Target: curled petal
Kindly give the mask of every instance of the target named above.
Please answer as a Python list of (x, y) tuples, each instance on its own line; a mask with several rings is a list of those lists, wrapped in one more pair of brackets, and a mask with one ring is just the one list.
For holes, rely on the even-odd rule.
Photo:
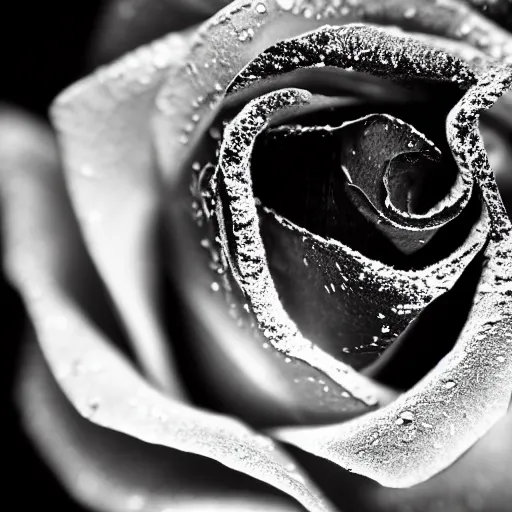
[(432, 33), (445, 38), (465, 41), (496, 58), (512, 58), (512, 39), (509, 33), (476, 12), (463, 2), (455, 0), (442, 2), (418, 0), (406, 3), (400, 0), (368, 0), (364, 2), (335, 2), (331, 0), (295, 0), (291, 1), (267, 0), (252, 2), (236, 0), (203, 25), (197, 33), (193, 44), (180, 64), (170, 69), (166, 82), (157, 100), (159, 111), (156, 124), (157, 146), (164, 176), (174, 183), (190, 151), (204, 130), (211, 122), (211, 111), (218, 107), (227, 86), (248, 62), (264, 49), (279, 40), (297, 35), (325, 24), (340, 25), (361, 21), (368, 23), (401, 26), (410, 31)]
[(343, 424), (328, 427), (283, 429), (276, 433), (280, 438), (391, 487), (407, 487), (428, 479), (455, 461), (494, 425), (507, 412), (512, 391), (512, 305), (510, 298), (512, 291), (512, 226), (501, 201), (478, 130), (478, 118), (481, 111), (491, 106), (512, 85), (512, 74), (509, 67), (499, 68), (480, 78), (479, 82), (469, 90), (452, 112), (448, 124), (448, 139), (459, 168), (471, 171), (482, 192), (491, 223), (489, 242), (484, 252), (485, 257), (482, 274), (468, 319), (454, 348), (424, 379), (390, 405), (377, 411)]

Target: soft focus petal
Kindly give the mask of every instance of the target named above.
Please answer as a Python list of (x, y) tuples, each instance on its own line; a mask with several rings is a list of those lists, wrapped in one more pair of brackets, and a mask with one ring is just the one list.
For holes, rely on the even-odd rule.
[(100, 17), (90, 54), (91, 63), (95, 65), (110, 61), (135, 48), (140, 45), (147, 43), (170, 32), (181, 30), (210, 17), (231, 0), (107, 0)]
[(72, 87), (58, 99), (53, 108), (53, 116), (59, 133), (65, 172), (72, 201), (91, 255), (110, 292), (130, 334), (136, 354), (144, 370), (152, 380), (173, 393), (178, 393), (179, 386), (173, 378), (171, 359), (163, 331), (157, 317), (156, 288), (159, 278), (156, 271), (156, 218), (159, 210), (152, 147), (149, 128), (154, 97), (167, 67), (181, 60), (186, 50), (188, 38), (172, 34), (166, 39), (126, 57), (109, 68), (102, 69)]
[(102, 428), (81, 417), (67, 400), (55, 381), (35, 340), (31, 337), (26, 345), (18, 378), (17, 399), (24, 427), (64, 486), (83, 505), (99, 511), (116, 512), (212, 511), (216, 510), (257, 512), (262, 510), (285, 512), (303, 510), (300, 506), (271, 488), (206, 458), (148, 444), (106, 428)]
[(284, 452), (268, 438), (256, 434), (236, 420), (197, 409), (167, 397), (149, 385), (120, 351), (112, 345), (102, 331), (87, 317), (73, 293), (81, 277), (87, 255), (77, 250), (80, 246), (79, 233), (68, 224), (73, 215), (62, 195), (62, 185), (53, 140), (44, 128), (17, 114), (5, 113), (0, 126), (1, 156), (1, 190), (5, 243), (5, 264), (7, 275), (22, 295), (49, 367), (67, 397), (79, 413), (95, 423), (151, 444), (164, 446), (214, 459), (231, 468), (265, 482), (289, 494), (311, 511), (327, 511), (332, 509)]

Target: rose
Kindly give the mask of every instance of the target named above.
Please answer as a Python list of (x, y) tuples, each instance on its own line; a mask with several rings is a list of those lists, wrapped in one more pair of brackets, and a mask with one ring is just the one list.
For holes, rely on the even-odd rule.
[[(85, 234), (92, 252), (96, 259), (96, 263), (100, 269), (104, 273), (103, 277), (110, 286), (112, 295), (116, 298), (119, 308), (126, 312), (127, 308), (133, 307), (133, 302), (130, 305), (130, 300), (132, 301), (137, 300), (137, 294), (132, 292), (129, 296), (127, 294), (123, 297), (119, 287), (122, 283), (119, 281), (115, 281), (120, 277), (122, 277), (122, 270), (123, 258), (118, 258), (120, 259), (114, 263), (121, 268), (114, 268), (111, 263), (108, 274), (111, 277), (107, 277), (105, 269), (110, 264), (104, 259), (107, 255), (102, 251), (101, 246), (104, 252), (106, 247), (111, 247), (106, 244), (104, 240), (96, 238), (101, 236), (105, 236), (105, 233), (101, 234), (102, 230), (107, 229), (104, 225), (109, 223), (105, 221), (111, 220), (115, 216), (119, 216), (119, 208), (123, 207), (122, 201), (126, 201), (127, 195), (125, 194), (120, 194), (119, 198), (123, 200), (118, 204), (113, 204), (116, 198), (109, 192), (108, 198), (111, 203), (108, 207), (112, 208), (112, 213), (106, 216), (102, 219), (99, 218), (100, 212), (97, 210), (89, 211), (88, 220), (92, 222), (93, 226), (97, 226), (94, 228), (84, 228)], [(62, 385), (64, 390), (71, 394), (71, 398), (77, 400), (76, 406), (86, 408), (85, 414), (94, 414), (91, 418), (94, 421), (108, 426), (112, 426), (111, 422), (115, 420), (115, 416), (117, 413), (115, 406), (122, 405), (124, 404), (108, 403), (108, 396), (106, 401), (104, 396), (97, 395), (90, 396), (85, 405), (82, 400), (86, 397), (80, 396), (77, 397), (74, 393), (80, 394), (84, 392), (84, 387), (83, 380), (80, 382), (81, 379), (75, 380), (76, 378), (81, 376), (84, 371), (87, 377), (82, 377), (82, 379), (86, 378), (87, 386), (93, 386), (94, 384), (96, 372), (100, 375), (104, 375), (104, 369), (99, 368), (97, 363), (88, 368), (87, 365), (80, 364), (80, 361), (73, 361), (73, 356), (71, 356), (71, 366), (69, 367), (64, 366), (63, 370)], [(135, 198), (135, 194), (130, 193), (134, 200), (128, 204), (123, 212), (122, 221), (122, 226), (130, 225), (130, 229), (132, 225), (126, 217), (126, 215), (132, 215), (132, 218), (135, 222), (133, 223), (137, 229), (136, 223), (139, 222), (138, 229), (139, 227), (139, 233), (142, 232), (147, 233), (146, 229), (141, 229), (140, 222), (145, 220), (141, 214), (143, 213), (147, 214), (147, 207), (148, 196), (142, 197), (145, 194), (137, 195)], [(67, 319), (63, 316), (61, 316), (61, 308), (69, 307), (69, 305), (59, 304), (59, 314), (56, 316), (46, 316), (47, 310), (43, 309), (43, 311), (39, 310), (39, 313), (45, 315), (42, 317), (47, 320), (49, 325), (41, 326), (42, 331), (39, 335), (44, 346), (46, 347), (44, 340), (44, 330), (46, 329), (51, 330), (52, 336), (56, 335), (53, 332), (54, 329), (64, 329), (66, 330), (71, 327), (76, 329), (76, 325), (70, 326), (69, 323), (69, 318)], [(37, 282), (37, 274), (31, 274), (32, 278), (29, 283), (29, 291), (35, 292), (36, 298), (35, 296), (36, 303), (38, 308), (52, 308), (52, 300), (47, 299), (48, 292), (48, 282), (41, 283), (45, 286), (45, 300), (39, 300), (37, 296), (37, 288), (33, 282)], [(105, 136), (113, 137), (116, 143), (113, 147), (109, 148), (109, 151), (122, 149), (125, 151), (129, 151), (124, 144), (128, 144), (131, 142), (135, 142), (135, 136), (131, 139), (126, 125), (122, 128), (126, 130), (123, 134), (123, 145), (119, 139), (116, 140), (116, 135), (113, 129), (110, 131), (106, 131)], [(144, 428), (144, 425), (129, 425), (127, 428), (126, 425), (119, 426), (119, 424), (116, 424), (116, 428), (136, 436), (146, 440), (148, 440), (159, 443), (165, 442), (160, 438), (156, 441), (154, 436), (158, 434), (150, 433), (142, 433), (138, 429), (136, 433), (130, 429), (140, 427)], [(134, 116), (133, 119), (139, 121), (145, 121), (144, 117), (139, 117), (142, 110), (147, 106), (146, 103), (147, 97), (145, 100), (144, 95), (148, 93), (143, 90), (137, 92), (141, 95), (135, 99), (137, 100), (132, 102), (135, 110), (128, 112), (128, 114)], [(77, 157), (75, 151), (79, 151), (83, 155), (79, 155), (82, 160), (88, 148), (82, 139), (79, 144), (64, 143), (64, 154), (65, 156), (67, 151), (73, 158)], [(168, 430), (165, 430), (169, 424), (169, 418), (163, 418), (168, 413), (162, 410), (169, 405), (165, 402), (167, 405), (151, 409), (154, 417), (153, 420), (161, 420), (165, 423), (166, 427), (162, 427), (165, 431), (165, 435), (169, 436)], [(130, 162), (132, 165), (137, 164), (141, 165), (141, 169), (148, 169), (148, 161), (146, 158), (147, 155), (141, 151), (139, 147), (134, 148), (133, 158), (137, 158), (137, 160)], [(16, 268), (23, 269), (23, 274), (26, 278), (27, 269), (31, 270), (35, 267), (30, 259), (28, 260), (24, 260), (20, 258), (14, 258), (16, 262)], [(164, 371), (158, 373), (159, 369), (157, 365), (160, 361), (148, 358), (146, 354), (146, 365), (153, 369), (153, 375), (157, 380), (159, 375), (165, 377), (168, 373)], [(58, 363), (59, 365), (65, 363), (65, 359), (70, 357), (70, 353), (62, 353), (64, 352), (68, 352), (61, 347), (57, 354), (53, 356), (55, 357), (59, 356), (57, 360), (52, 360), (51, 356), (46, 354), (50, 361), (50, 365)], [(44, 222), (44, 218), (43, 214), (52, 214), (52, 211), (49, 207), (48, 198), (43, 203), (44, 207), (40, 213), (39, 211), (40, 216), (33, 215), (32, 211), (30, 219), (36, 219)], [(88, 198), (76, 199), (82, 194), (88, 194), (87, 189), (88, 185), (80, 185), (79, 189), (72, 193), (76, 194), (75, 199), (76, 202), (75, 207), (80, 210), (80, 201), (84, 201)], [(147, 75), (143, 74), (141, 69), (137, 69), (134, 73), (134, 78), (142, 83), (136, 86), (141, 85), (142, 89), (151, 85), (147, 83)], [(140, 323), (137, 324), (136, 320), (132, 320), (128, 319), (127, 322), (132, 322), (128, 325), (136, 334), (137, 329), (147, 335), (149, 333), (147, 323), (144, 330), (143, 330)], [(12, 224), (16, 218), (24, 219), (20, 216), (12, 217), (8, 216), (8, 226), (11, 225), (8, 232), (23, 233), (23, 222), (15, 231), (12, 227)], [(241, 460), (236, 460), (236, 464), (231, 460), (228, 461), (222, 457), (226, 456), (225, 452), (220, 458), (223, 462), (233, 465), (238, 469), (243, 469), (245, 457), (242, 457)], [(125, 377), (121, 378), (117, 381), (122, 383), (119, 390), (119, 393), (126, 393), (130, 380), (129, 374)], [(84, 101), (89, 101), (92, 95), (91, 90), (87, 91), (87, 87), (82, 86), (82, 93), (77, 93), (77, 97)], [(87, 105), (88, 108), (95, 107), (104, 101), (107, 102), (112, 100), (108, 97), (93, 97), (93, 101)], [(140, 404), (142, 411), (137, 411), (140, 413), (145, 413), (149, 412), (149, 403), (152, 398), (157, 398), (150, 392), (151, 396), (145, 397), (148, 399), (143, 401), (144, 403)], [(123, 70), (123, 66), (118, 65), (117, 69), (112, 71), (111, 73), (107, 72), (103, 78), (108, 77), (114, 79), (127, 78), (115, 74)], [(205, 298), (203, 292), (200, 293), (193, 289), (191, 293), (198, 294), (192, 296), (203, 304), (205, 300), (208, 305), (209, 304), (210, 298)], [(81, 169), (83, 177), (92, 178), (91, 174), (94, 174), (94, 168), (87, 167)], [(309, 500), (309, 506), (314, 507), (314, 503), (315, 497), (307, 493), (312, 491), (305, 491), (306, 495), (302, 495), (302, 499)], [(123, 419), (123, 423), (126, 422), (129, 417), (130, 413), (126, 411), (119, 412), (119, 417)], [(124, 261), (125, 266), (133, 272), (136, 267), (133, 261)], [(99, 358), (102, 361), (98, 364), (104, 365), (109, 362), (107, 354), (102, 354)], [(210, 321), (208, 317), (211, 305), (202, 312), (204, 316), (203, 321), (207, 322)], [(101, 163), (106, 164), (110, 163), (112, 166), (112, 155), (104, 155), (101, 157), (107, 159)], [(83, 297), (72, 295), (76, 301), (83, 305), (87, 304)], [(246, 36), (251, 34), (248, 32), (237, 33), (237, 38), (247, 40)], [(189, 443), (188, 448), (192, 451), (203, 450), (205, 446), (200, 446), (198, 447), (196, 442), (194, 447), (191, 448)], [(93, 316), (100, 326), (106, 329), (106, 320), (98, 319)], [(142, 62), (144, 62), (144, 56), (154, 58), (156, 54), (145, 55), (142, 51), (139, 56)], [(261, 472), (264, 466), (257, 466), (256, 473), (252, 475), (261, 477)], [(74, 123), (72, 127), (75, 134), (80, 134), (80, 127)], [(82, 136), (92, 135), (87, 133), (87, 127), (82, 127), (81, 130)], [(139, 287), (139, 293), (147, 293), (149, 288), (145, 287)], [(402, 423), (409, 423), (410, 421), (409, 417), (404, 415), (402, 419)], [(70, 239), (68, 237), (66, 247), (62, 247), (62, 249), (70, 250)], [(141, 185), (145, 184), (137, 182), (137, 186), (142, 187), (136, 190), (138, 192), (145, 192)], [(212, 329), (211, 336), (215, 340), (215, 330), (211, 324), (208, 326)], [(267, 9), (264, 13), (260, 12), (259, 14), (268, 16), (272, 13)], [(68, 163), (70, 169), (76, 168), (76, 164), (72, 162)], [(455, 46), (451, 51), (461, 51), (461, 46)], [(160, 136), (163, 133), (162, 128), (166, 128), (164, 124), (157, 132)], [(52, 275), (48, 270), (50, 269), (44, 269), (44, 276)], [(188, 283), (191, 288), (195, 288), (194, 281), (189, 281)], [(93, 315), (93, 311), (89, 306), (86, 309), (90, 315)], [(113, 391), (114, 387), (110, 381), (109, 384), (109, 392)], [(22, 281), (20, 284), (19, 277), (17, 281), (19, 284), (20, 288), (25, 289)], [(31, 191), (28, 185), (24, 187), (19, 187), (19, 191), (23, 188), (26, 190)], [(142, 130), (142, 134), (146, 133), (144, 127), (138, 126), (137, 128)], [(176, 141), (176, 138), (170, 138), (168, 139), (170, 145), (172, 145), (172, 141)], [(498, 77), (494, 77), (493, 84), (498, 84)], [(93, 190), (95, 194), (94, 199), (98, 199), (97, 196), (98, 191), (97, 189)], [(91, 115), (90, 112), (83, 111), (82, 114), (86, 116)], [(224, 145), (225, 152), (223, 153), (229, 152), (229, 146)], [(134, 498), (132, 505), (139, 503), (141, 498), (138, 501)], [(94, 155), (89, 155), (85, 158), (90, 161)], [(483, 58), (474, 51), (475, 58)], [(20, 199), (16, 204), (20, 207), (23, 203)], [(216, 317), (214, 321), (220, 322), (222, 317)], [(243, 450), (248, 450), (247, 444), (243, 444)], [(177, 446), (173, 443), (177, 442), (174, 438), (171, 443), (171, 446)], [(98, 296), (95, 292), (95, 302), (98, 302)], [(185, 412), (183, 412), (179, 417), (183, 420)], [(127, 254), (133, 258), (134, 251)], [(179, 441), (185, 443), (188, 441), (180, 438)], [(59, 197), (64, 197), (64, 193), (56, 195)], [(107, 375), (114, 370), (110, 367)], [(165, 98), (164, 93), (163, 92), (159, 98)], [(474, 316), (478, 322), (478, 316), (475, 312)], [(161, 380), (160, 384), (165, 386), (166, 383)], [(81, 488), (74, 492), (84, 492)], [(129, 103), (131, 99), (130, 97), (124, 102)], [(10, 260), (8, 255), (8, 261), (13, 261), (13, 256), (12, 255)], [(57, 218), (64, 217), (61, 215), (56, 214)], [(226, 329), (232, 328), (226, 323)], [(499, 354), (496, 357), (500, 358), (505, 357)], [(188, 251), (188, 253), (192, 258), (193, 253)], [(76, 103), (80, 106), (79, 101), (75, 98)], [(245, 443), (249, 442), (248, 438), (244, 439)], [(462, 48), (466, 52), (470, 51), (466, 48)], [(87, 393), (91, 393), (91, 389), (87, 389)], [(59, 239), (55, 238), (56, 246)], [(91, 83), (95, 80), (89, 80), (89, 86)], [(56, 299), (62, 299), (58, 294)], [(221, 427), (218, 431), (224, 433)], [(451, 469), (457, 468), (456, 467), (457, 462)], [(12, 202), (6, 201), (8, 205), (13, 203)], [(168, 166), (174, 162), (167, 162)], [(35, 190), (41, 192), (40, 187)], [(198, 287), (200, 287), (200, 282), (198, 278)], [(70, 310), (71, 318), (74, 314)], [(504, 363), (505, 361), (496, 360), (501, 363)], [(97, 379), (106, 378), (106, 377), (97, 377)], [(173, 90), (172, 93), (175, 94), (177, 90)], [(452, 382), (453, 381), (446, 381), (445, 384)], [(154, 341), (159, 341), (155, 336)], [(92, 370), (93, 377), (89, 374)], [(473, 454), (477, 447), (475, 447), (472, 452)], [(199, 451), (199, 453), (203, 454), (206, 452)], [(212, 456), (210, 451), (207, 456)], [(437, 40), (437, 44), (441, 44), (441, 42)], [(163, 100), (160, 106), (164, 106)], [(509, 397), (505, 396), (506, 400), (508, 401)], [(107, 416), (101, 416), (101, 413), (105, 414)], [(267, 476), (263, 476), (263, 478), (268, 478), (268, 474)], [(289, 489), (288, 489), (290, 493), (294, 491)], [(264, 446), (268, 441), (263, 442)], [(123, 114), (127, 114), (126, 109)], [(71, 179), (69, 183), (74, 183)], [(98, 224), (103, 227), (98, 228)], [(48, 236), (46, 236), (46, 240), (49, 240)], [(26, 285), (28, 281), (23, 281)], [(58, 369), (60, 375), (61, 368)], [(71, 376), (67, 373), (71, 371)], [(367, 418), (372, 418), (369, 414)], [(178, 447), (183, 448), (183, 444)], [(492, 47), (495, 51), (496, 46)], [(447, 388), (452, 389), (451, 385)], [(60, 267), (56, 270), (62, 270)], [(115, 360), (113, 364), (119, 361)], [(102, 395), (105, 393), (102, 389)], [(276, 469), (274, 465), (273, 467), (274, 471)], [(136, 178), (140, 179), (141, 175)], [(371, 30), (368, 34), (372, 34)], [(85, 122), (83, 118), (81, 122)], [(62, 119), (61, 121), (61, 129), (62, 127)], [(30, 203), (34, 203), (33, 199)], [(102, 207), (106, 207), (103, 203)], [(6, 211), (10, 211), (8, 207)], [(15, 254), (19, 256), (19, 252)], [(126, 292), (125, 288), (122, 292)], [(107, 378), (111, 378), (110, 374)], [(233, 438), (230, 442), (234, 442)], [(94, 149), (99, 150), (99, 147)], [(141, 163), (140, 159), (144, 160)], [(176, 114), (174, 111), (172, 115)], [(163, 160), (165, 167), (165, 160)], [(20, 245), (16, 247), (23, 247)], [(421, 468), (423, 465), (420, 465), (420, 470)], [(290, 481), (288, 479), (288, 486)], [(103, 413), (106, 409), (107, 412)], [(484, 23), (482, 20), (480, 23)], [(445, 41), (443, 44), (447, 44)], [(82, 102), (81, 105), (85, 105)], [(183, 106), (182, 104), (177, 106)], [(169, 177), (173, 179), (173, 176)], [(140, 208), (137, 210), (137, 206)], [(152, 209), (152, 206), (148, 207)], [(21, 239), (21, 235), (18, 235)], [(99, 240), (102, 243), (98, 243)], [(139, 251), (141, 248), (139, 245)], [(36, 321), (36, 327), (38, 324)], [(233, 338), (232, 341), (237, 338)], [(138, 405), (134, 403), (136, 407)], [(460, 444), (458, 449), (460, 450)], [(240, 462), (243, 464), (240, 466)], [(428, 467), (428, 464), (424, 465)], [(87, 479), (85, 479), (85, 480), (87, 484)], [(143, 306), (142, 304), (138, 307)], [(82, 358), (83, 354), (80, 355)], [(241, 447), (238, 448), (240, 451)], [(467, 58), (472, 58), (471, 56)], [(141, 65), (139, 61), (139, 66)], [(82, 94), (81, 99), (80, 94)], [(118, 291), (116, 292), (116, 287)], [(72, 96), (74, 93), (71, 93)], [(178, 196), (177, 200), (179, 200)], [(51, 223), (52, 227), (53, 223)], [(76, 261), (74, 260), (76, 265)], [(55, 306), (54, 302), (53, 306)], [(413, 489), (417, 489), (417, 487)], [(26, 230), (26, 223), (25, 228)], [(152, 437), (145, 437), (150, 436)]]

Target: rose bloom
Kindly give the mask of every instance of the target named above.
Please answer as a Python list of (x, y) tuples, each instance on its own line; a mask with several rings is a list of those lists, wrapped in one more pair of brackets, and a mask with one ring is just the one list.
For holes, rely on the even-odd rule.
[(363, 511), (501, 511), (510, 510), (512, 457), (512, 300), (511, 151), (512, 11), (509, 1), (291, 0), (237, 0), (233, 2), (115, 2), (106, 9), (99, 28), (95, 63), (108, 63), (61, 93), (51, 107), (52, 128), (12, 108), (3, 108), (0, 124), (1, 190), (5, 276), (20, 294), (29, 317), (15, 394), (25, 429), (66, 490), (88, 509), (105, 511), (254, 510)]

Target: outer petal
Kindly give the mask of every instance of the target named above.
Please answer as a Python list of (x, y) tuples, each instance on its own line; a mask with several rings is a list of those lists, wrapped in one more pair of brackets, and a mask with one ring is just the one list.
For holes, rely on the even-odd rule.
[(96, 35), (90, 57), (92, 64), (100, 64), (116, 58), (140, 45), (171, 32), (184, 29), (193, 24), (200, 22), (216, 13), (219, 9), (228, 4), (230, 0), (112, 0), (106, 1), (96, 29)]
[(53, 115), (60, 135), (66, 176), (71, 197), (91, 254), (120, 312), (131, 337), (134, 349), (144, 370), (152, 380), (173, 393), (179, 393), (179, 385), (172, 376), (171, 357), (164, 334), (157, 318), (155, 256), (156, 245), (155, 234), (158, 209), (157, 188), (149, 124), (154, 97), (168, 66), (181, 60), (188, 46), (187, 36), (171, 35), (165, 39), (126, 57), (109, 68), (99, 70), (93, 75), (73, 86), (59, 98), (53, 108)]
[(466, 453), (448, 468), (425, 482), (406, 489), (395, 489), (382, 486), (376, 482), (345, 470), (320, 458), (304, 453), (299, 459), (303, 466), (322, 483), (322, 487), (335, 504), (340, 504), (345, 512), (504, 512), (509, 510), (512, 497), (509, 474), (512, 461), (512, 412), (509, 408), (509, 413)]
[(75, 293), (81, 277), (87, 269), (87, 255), (82, 251), (79, 237), (65, 196), (51, 137), (45, 130), (16, 115), (5, 115), (0, 128), (2, 180), (1, 185), (6, 256), (5, 261), (7, 275), (22, 295), (46, 359), (66, 396), (82, 416), (99, 425), (151, 444), (164, 446), (214, 459), (229, 467), (275, 486), (294, 497), (308, 509), (314, 511), (328, 511), (330, 507), (286, 454), (268, 438), (256, 434), (236, 420), (196, 409), (165, 396), (147, 383), (122, 353), (110, 343), (106, 336), (81, 308), (82, 303)]
[(65, 397), (55, 381), (37, 344), (31, 339), (25, 348), (18, 380), (17, 397), (24, 427), (60, 480), (76, 500), (93, 509), (108, 512), (171, 511), (210, 511), (217, 510), (254, 512), (263, 510), (284, 512), (303, 510), (299, 505), (282, 495), (275, 494), (271, 488), (206, 458), (146, 444), (138, 440), (94, 424), (81, 417)]
[(459, 168), (471, 169), (480, 188), (491, 219), (491, 232), (482, 263), (482, 274), (468, 318), (455, 347), (425, 378), (390, 405), (378, 411), (344, 424), (324, 427), (283, 429), (277, 434), (280, 438), (390, 487), (407, 487), (427, 480), (454, 462), (506, 414), (512, 393), (512, 305), (510, 298), (512, 291), (512, 226), (499, 196), (478, 130), (478, 117), (481, 111), (490, 107), (512, 84), (512, 70), (504, 67), (479, 78), (479, 83), (471, 88), (452, 111), (447, 122), (447, 137)]

